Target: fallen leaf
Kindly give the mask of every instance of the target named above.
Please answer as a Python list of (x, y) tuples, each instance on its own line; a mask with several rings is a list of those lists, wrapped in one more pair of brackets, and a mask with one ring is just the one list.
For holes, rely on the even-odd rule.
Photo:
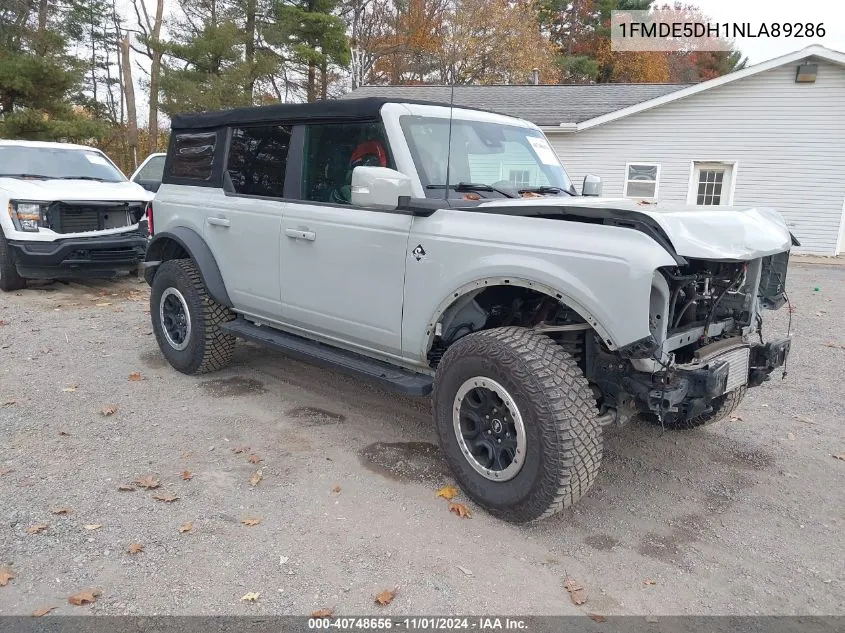
[(100, 596), (102, 592), (94, 589), (95, 590), (90, 590), (82, 591), (69, 597), (68, 602), (73, 605), (80, 606), (88, 603), (92, 603)]
[(130, 554), (138, 554), (144, 550), (144, 545), (137, 543), (131, 543), (126, 551)]
[(177, 496), (169, 494), (165, 492), (161, 492), (153, 496), (153, 499), (161, 501), (166, 503), (170, 503), (175, 501), (179, 499)]
[(52, 514), (57, 515), (65, 515), (69, 514), (73, 512), (72, 508), (66, 507), (59, 507), (51, 510)]
[(57, 607), (51, 606), (49, 607), (43, 607), (38, 609), (32, 613), (32, 617), (41, 617), (48, 614)]
[(791, 441), (794, 441), (796, 438), (794, 434), (790, 432), (787, 435), (787, 439)]
[(840, 349), (845, 349), (845, 345), (835, 343), (831, 342), (827, 342), (823, 344), (825, 345), (824, 346), (831, 348)]
[(47, 529), (49, 526), (45, 524), (36, 524), (27, 528), (27, 534), (37, 534)]
[(63, 392), (74, 392), (76, 391), (78, 386), (76, 385), (71, 385), (62, 389)]
[(334, 613), (334, 608), (328, 608), (326, 609), (322, 609), (314, 611), (310, 614), (312, 618), (320, 618), (331, 617)]
[(99, 529), (103, 527), (102, 524), (86, 524), (82, 527), (87, 530), (95, 530)]
[(457, 487), (450, 485), (446, 485), (438, 490), (435, 497), (441, 497), (447, 500), (450, 500), (459, 495), (461, 493)]
[(191, 480), (193, 477), (192, 471), (184, 470), (181, 476), (183, 480)]
[(118, 410), (118, 406), (115, 404), (106, 404), (101, 410), (102, 414), (107, 417), (113, 415)]
[(567, 576), (564, 586), (570, 596), (571, 602), (577, 606), (585, 603), (586, 599), (583, 587), (581, 586), (575, 581)]
[(193, 451), (185, 451), (180, 455), (181, 459), (188, 459), (193, 455)]
[(5, 320), (0, 320), (0, 327), (7, 326), (9, 325), (9, 321)]
[(61, 436), (70, 436), (70, 433), (69, 433), (65, 431), (59, 431), (58, 435)]
[(8, 582), (15, 578), (14, 574), (7, 570), (0, 570), (0, 586), (7, 586)]
[(467, 568), (457, 565), (456, 567), (463, 573), (467, 576), (471, 577), (473, 576), (473, 572)]
[(839, 460), (845, 461), (845, 453), (840, 453), (842, 454), (833, 454), (832, 457)]
[(656, 581), (650, 578), (648, 578), (643, 581), (644, 586), (645, 585), (656, 585)]
[(729, 421), (733, 422), (738, 421), (743, 421), (743, 420), (742, 416), (738, 415), (731, 415), (729, 419)]
[(385, 606), (390, 604), (394, 600), (398, 587), (396, 587), (392, 590), (385, 590), (377, 595), (375, 598), (375, 602), (380, 605)]
[(457, 514), (461, 518), (471, 518), (472, 516), (471, 510), (463, 504), (458, 503), (454, 502), (449, 502), (449, 511)]
[(111, 303), (109, 302), (103, 302), (95, 304), (96, 307), (107, 307), (111, 305)]
[(816, 423), (811, 419), (805, 416), (799, 415), (793, 415), (793, 418), (796, 420), (806, 424), (815, 425)]
[(336, 485), (332, 488), (332, 492), (335, 493), (340, 493), (341, 491), (341, 487), (338, 485)]
[(128, 379), (130, 381), (139, 381), (144, 380), (144, 378), (140, 372), (133, 372), (129, 374)]
[(249, 452), (250, 448), (245, 446), (246, 447), (241, 447), (233, 448), (232, 451), (236, 454), (240, 454), (244, 453)]
[(11, 468), (2, 468), (4, 469), (0, 469), (0, 476), (4, 476), (13, 472), (13, 469)]
[(193, 523), (191, 521), (184, 523), (179, 529), (179, 533), (184, 533), (191, 532), (193, 529)]
[(246, 526), (254, 526), (260, 524), (262, 520), (261, 518), (245, 518), (240, 522)]
[(157, 489), (160, 485), (160, 480), (152, 475), (149, 475), (144, 477), (140, 477), (135, 480), (134, 483), (143, 488), (148, 489)]
[(249, 463), (257, 464), (263, 460), (258, 456), (254, 454), (251, 454), (248, 459)]
[(2, 406), (11, 406), (16, 404), (16, 400), (8, 400), (4, 401)]
[(254, 602), (258, 600), (260, 596), (260, 592), (248, 592), (248, 593), (244, 595), (240, 600), (245, 601)]
[(588, 613), (588, 617), (594, 621), (597, 622), (601, 623), (602, 622), (606, 622), (606, 617), (598, 614)]
[(128, 484), (122, 484), (117, 487), (118, 492), (119, 491), (125, 492), (130, 491), (134, 491), (136, 490), (132, 485)]
[(262, 474), (260, 470), (258, 470), (249, 478), (249, 482), (252, 486), (256, 486), (262, 479), (263, 478)]

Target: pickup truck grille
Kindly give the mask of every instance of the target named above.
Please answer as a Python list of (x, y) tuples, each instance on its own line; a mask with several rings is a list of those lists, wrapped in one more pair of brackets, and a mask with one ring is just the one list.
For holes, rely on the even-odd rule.
[(98, 205), (88, 204), (76, 204), (59, 202), (52, 204), (47, 213), (47, 226), (58, 233), (65, 234), (98, 231), (129, 226), (137, 222), (143, 214), (143, 203), (119, 203)]

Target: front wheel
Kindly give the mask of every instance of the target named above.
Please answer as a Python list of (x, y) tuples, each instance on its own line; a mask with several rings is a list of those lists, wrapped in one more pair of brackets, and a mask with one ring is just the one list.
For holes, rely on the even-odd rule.
[[(665, 415), (662, 424), (666, 430), (689, 430), (721, 421), (730, 416), (741, 403), (747, 391), (747, 387), (742, 386), (715, 399), (712, 403), (712, 411), (688, 419), (679, 419), (670, 413)], [(654, 424), (661, 425), (661, 421), (654, 414), (648, 414), (647, 419)]]
[(434, 389), (434, 415), (441, 447), (458, 482), (467, 495), (495, 516), (513, 522), (525, 522), (549, 516), (573, 504), (588, 491), (596, 476), (602, 456), (602, 439), (594, 396), (576, 361), (551, 339), (524, 328), (506, 327), (467, 335), (448, 348), (438, 366)]
[(236, 339), (220, 330), (220, 324), (235, 318), (234, 314), (224, 306), (215, 302), (209, 295), (195, 263), (188, 259), (168, 260), (161, 264), (153, 280), (150, 297), (150, 312), (154, 332), (163, 355), (176, 370), (188, 374), (199, 374), (221, 369), (231, 362)]
[(21, 289), (26, 287), (26, 280), (18, 275), (15, 262), (5, 237), (5, 236), (0, 228), (0, 290), (5, 291), (12, 291)]

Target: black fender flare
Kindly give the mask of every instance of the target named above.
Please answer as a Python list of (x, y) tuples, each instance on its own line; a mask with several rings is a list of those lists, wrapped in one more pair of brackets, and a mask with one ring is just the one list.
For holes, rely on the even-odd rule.
[(175, 242), (196, 263), (203, 281), (211, 298), (218, 303), (227, 307), (233, 307), (227, 291), (218, 265), (210, 248), (201, 236), (191, 228), (185, 227), (175, 227), (169, 231), (157, 232), (148, 245), (144, 265), (144, 276), (148, 284), (152, 285), (158, 266), (165, 261), (174, 257), (167, 257), (168, 245)]

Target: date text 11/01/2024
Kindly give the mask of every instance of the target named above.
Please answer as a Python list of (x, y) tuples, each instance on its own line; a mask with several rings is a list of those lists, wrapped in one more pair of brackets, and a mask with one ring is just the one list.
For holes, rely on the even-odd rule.
[(479, 616), (471, 618), (467, 617), (414, 617), (397, 619), (380, 617), (312, 618), (308, 619), (308, 628), (316, 630), (347, 630), (351, 631), (396, 629), (415, 630), (465, 630), (486, 631), (509, 630), (527, 630), (527, 623), (524, 619), (516, 618)]

